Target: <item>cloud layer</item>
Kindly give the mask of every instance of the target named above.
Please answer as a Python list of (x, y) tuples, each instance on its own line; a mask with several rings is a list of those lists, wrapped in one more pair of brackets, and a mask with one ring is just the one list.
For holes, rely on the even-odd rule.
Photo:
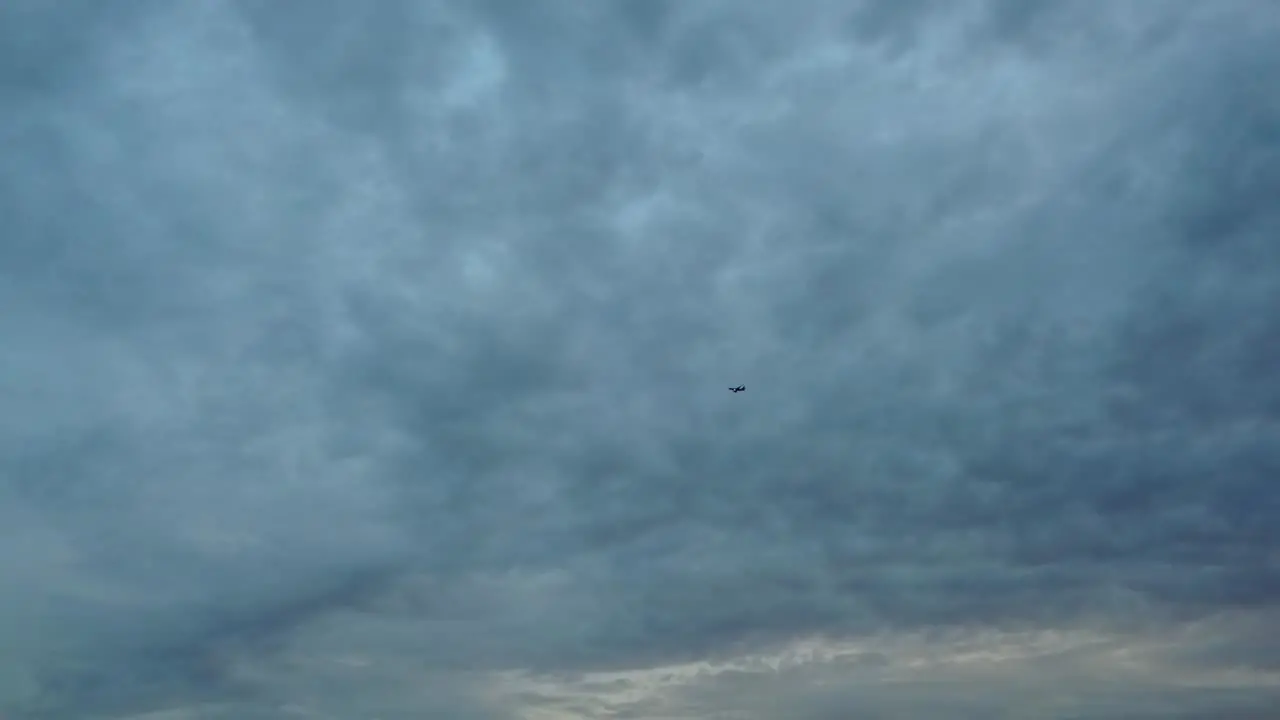
[(138, 2), (18, 4), (0, 10), (3, 86), (0, 270), (0, 712), (11, 718), (723, 718), (1258, 717), (1280, 701), (1280, 644), (1266, 638), (1280, 608), (1280, 271), (1280, 100), (1279, 13), (1264, 2), (1008, 2), (514, 3)]

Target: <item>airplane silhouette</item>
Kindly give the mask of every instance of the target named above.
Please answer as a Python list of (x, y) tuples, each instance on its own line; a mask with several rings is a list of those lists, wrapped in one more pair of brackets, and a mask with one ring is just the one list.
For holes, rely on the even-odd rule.
[(733, 392), (736, 393), (741, 392), (745, 390), (745, 385), (741, 385), (737, 387), (732, 387), (728, 388)]

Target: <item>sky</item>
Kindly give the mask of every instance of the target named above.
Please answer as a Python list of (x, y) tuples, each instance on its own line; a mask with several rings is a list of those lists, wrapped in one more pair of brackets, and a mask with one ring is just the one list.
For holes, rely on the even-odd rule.
[(1268, 0), (600, 1), (17, 0), (0, 4), (0, 717), (6, 720), (577, 720), (1274, 719), (1280, 698), (1280, 107), (1280, 6)]

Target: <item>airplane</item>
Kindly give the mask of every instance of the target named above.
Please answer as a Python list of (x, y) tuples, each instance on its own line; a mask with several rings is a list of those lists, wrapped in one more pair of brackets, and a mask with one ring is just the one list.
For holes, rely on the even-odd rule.
[(733, 392), (736, 393), (741, 392), (745, 390), (745, 385), (741, 385), (737, 387), (732, 387), (728, 388)]

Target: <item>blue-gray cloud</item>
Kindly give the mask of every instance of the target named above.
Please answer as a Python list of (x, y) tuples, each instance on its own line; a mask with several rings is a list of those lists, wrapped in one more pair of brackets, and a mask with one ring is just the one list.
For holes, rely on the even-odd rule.
[[(165, 708), (258, 717), (506, 715), (484, 684), (507, 671), (559, 678), (739, 658), (815, 635), (839, 641), (951, 628), (1131, 632), (1135, 626), (1177, 629), (1207, 618), (1269, 617), (1279, 597), (1280, 376), (1273, 371), (1280, 320), (1278, 131), (1276, 12), (1264, 3), (900, 2), (539, 4), (397, 2), (292, 4), (210, 1), (181, 5), (68, 3), (0, 9), (4, 78), (0, 347), (3, 389), (0, 578), (0, 709), (16, 718), (119, 717)], [(1275, 648), (1230, 624), (1216, 636), (1187, 635), (1178, 672), (1274, 668)], [(807, 693), (799, 675), (762, 714), (836, 715), (847, 697)], [(932, 707), (880, 688), (866, 711), (888, 717), (926, 717)], [(1154, 700), (1137, 693), (1066, 717), (1141, 716)], [(1200, 693), (1184, 709), (1266, 706), (1262, 688), (1223, 701)], [(735, 691), (715, 680), (688, 706), (709, 715)], [(1059, 665), (1029, 668), (1051, 683)]]

